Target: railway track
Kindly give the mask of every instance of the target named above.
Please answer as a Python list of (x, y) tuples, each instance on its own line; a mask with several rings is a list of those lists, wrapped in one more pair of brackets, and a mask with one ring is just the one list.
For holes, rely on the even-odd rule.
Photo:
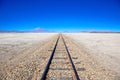
[(63, 34), (60, 34), (57, 39), (54, 47), (48, 62), (46, 66), (42, 75), (41, 80), (80, 80), (80, 79), (77, 73), (76, 69), (72, 60), (72, 58), (68, 49), (65, 41), (62, 35)]

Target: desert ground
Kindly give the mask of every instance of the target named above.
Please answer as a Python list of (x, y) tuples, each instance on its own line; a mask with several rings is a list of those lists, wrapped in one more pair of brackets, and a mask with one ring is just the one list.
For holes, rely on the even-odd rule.
[(97, 61), (97, 64), (98, 62), (101, 66), (106, 68), (109, 69), (110, 72), (114, 72), (116, 77), (117, 76), (118, 76), (120, 80), (120, 43), (119, 45), (120, 41), (120, 34), (114, 33), (66, 33), (65, 35), (71, 39), (79, 48), (83, 50), (93, 58)]
[[(53, 37), (56, 33), (0, 33), (0, 80), (5, 80), (7, 79), (6, 77), (11, 74), (13, 74), (9, 72), (9, 69), (13, 69), (12, 70), (18, 65), (22, 63), (21, 62), (29, 60), (28, 61), (28, 62), (32, 62), (30, 60), (32, 59), (28, 57), (30, 56), (30, 57), (34, 57), (33, 53), (37, 50), (41, 49), (41, 45), (42, 46)], [(7, 80), (10, 80), (10, 77), (9, 79)], [(15, 78), (11, 78), (12, 79), (11, 80), (13, 79)], [(31, 55), (32, 53), (32, 56)]]
[(41, 34), (37, 33), (39, 34), (31, 33), (1, 33), (0, 36), (0, 60), (1, 64), (0, 65), (2, 65), (2, 63), (6, 63), (7, 61), (7, 64), (10, 59), (14, 59), (15, 57), (19, 58), (17, 56), (21, 57), (25, 55), (28, 53), (24, 53), (24, 55), (23, 54), (19, 54), (28, 48), (31, 48), (28, 50), (31, 50), (36, 47), (38, 47), (35, 45), (39, 45), (38, 44), (42, 46), (42, 44), (46, 42), (48, 40), (54, 35), (56, 34), (52, 33), (54, 34), (50, 33), (52, 34), (48, 33), (39, 33)]
[[(45, 67), (55, 43), (58, 33), (0, 33), (0, 80), (15, 80), (13, 79), (20, 80), (26, 80), (31, 78), (31, 77), (36, 80), (40, 80), (42, 71)], [(65, 33), (63, 34), (69, 50), (70, 50), (71, 56), (77, 59), (73, 59), (73, 62), (77, 61), (77, 63), (75, 63), (75, 67), (77, 68), (82, 67), (78, 72), (79, 75), (82, 80), (119, 80), (120, 78), (120, 34), (114, 33)], [(81, 71), (82, 68), (83, 71)]]

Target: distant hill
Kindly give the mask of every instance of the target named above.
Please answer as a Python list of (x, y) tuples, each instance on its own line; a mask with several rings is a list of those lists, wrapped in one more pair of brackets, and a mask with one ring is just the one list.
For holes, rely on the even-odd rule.
[(35, 29), (27, 31), (25, 32), (32, 32), (36, 33), (43, 32), (41, 33), (47, 32), (51, 32), (42, 28), (35, 28)]
[(0, 30), (0, 33), (41, 33), (50, 32), (50, 31), (40, 28), (36, 28), (32, 30), (21, 31), (13, 30)]
[(11, 30), (0, 30), (0, 33), (17, 33), (21, 31)]
[(80, 32), (91, 33), (120, 33), (120, 32), (110, 31), (82, 31)]

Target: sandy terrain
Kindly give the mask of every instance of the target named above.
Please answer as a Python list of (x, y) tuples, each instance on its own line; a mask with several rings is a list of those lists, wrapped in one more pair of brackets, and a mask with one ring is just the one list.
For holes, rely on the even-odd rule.
[(4, 34), (0, 34), (0, 62), (6, 62), (10, 59), (14, 59), (12, 58), (16, 55), (21, 55), (18, 53), (22, 53), (20, 52), (22, 51), (26, 48), (30, 47), (32, 44), (32, 46), (38, 44), (38, 43), (41, 44), (46, 41), (48, 41), (46, 40), (50, 38), (55, 34), (45, 33), (39, 33), (41, 34), (37, 33), (39, 34), (31, 33), (12, 33), (8, 34), (10, 33), (6, 34), (8, 33), (2, 33)]
[(8, 76), (6, 75), (9, 73), (3, 73), (8, 71), (4, 71), (9, 69), (6, 68), (12, 69), (12, 67), (15, 68), (15, 66), (21, 64), (22, 61), (27, 61), (31, 62), (30, 59), (28, 59), (31, 54), (31, 58), (32, 57), (34, 56), (32, 55), (36, 50), (39, 51), (40, 47), (41, 47), (55, 35), (57, 33), (0, 33), (0, 79), (4, 79), (2, 80), (6, 79), (2, 77), (6, 77), (4, 75)]
[[(55, 44), (55, 42), (58, 36), (56, 33), (0, 33), (0, 80), (15, 80), (13, 79), (20, 80), (28, 80), (26, 79), (40, 80), (41, 77), (45, 67), (47, 63), (52, 51)], [(120, 43), (120, 34), (112, 34), (88, 33), (68, 33), (64, 35), (65, 40), (71, 55), (76, 68), (78, 72), (79, 77), (83, 80), (119, 80), (120, 78)]]
[(110, 34), (100, 33), (66, 33), (65, 35), (71, 39), (79, 48), (80, 46), (80, 49), (82, 49), (88, 53), (86, 54), (88, 54), (94, 58), (95, 60), (96, 61), (102, 66), (108, 69), (109, 69), (110, 72), (114, 72), (116, 75), (114, 76), (118, 76), (120, 78), (119, 74), (120, 76), (120, 43), (119, 45), (120, 41), (120, 34), (112, 34), (108, 33)]

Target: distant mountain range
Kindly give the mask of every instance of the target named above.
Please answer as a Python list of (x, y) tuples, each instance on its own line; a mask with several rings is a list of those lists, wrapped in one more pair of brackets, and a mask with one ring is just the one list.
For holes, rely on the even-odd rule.
[(80, 32), (89, 33), (120, 33), (120, 32), (110, 31), (82, 31)]
[[(0, 30), (0, 33), (45, 33), (56, 32), (54, 31), (50, 31), (40, 28), (34, 28), (36, 29), (26, 31), (22, 31), (12, 30)], [(120, 32), (108, 31), (80, 31), (78, 32), (77, 30), (77, 34), (78, 33), (82, 32), (83, 33), (120, 33)], [(70, 31), (65, 31), (62, 33), (71, 33)], [(72, 32), (75, 33), (76, 33), (76, 32)]]
[(32, 32), (36, 33), (43, 32), (51, 32), (42, 28), (35, 28), (35, 29), (27, 31), (25, 32)]
[(0, 33), (15, 33), (20, 32), (22, 31), (10, 30), (0, 30)]
[(52, 32), (41, 28), (36, 28), (32, 30), (21, 31), (15, 30), (0, 30), (0, 33), (39, 33)]

